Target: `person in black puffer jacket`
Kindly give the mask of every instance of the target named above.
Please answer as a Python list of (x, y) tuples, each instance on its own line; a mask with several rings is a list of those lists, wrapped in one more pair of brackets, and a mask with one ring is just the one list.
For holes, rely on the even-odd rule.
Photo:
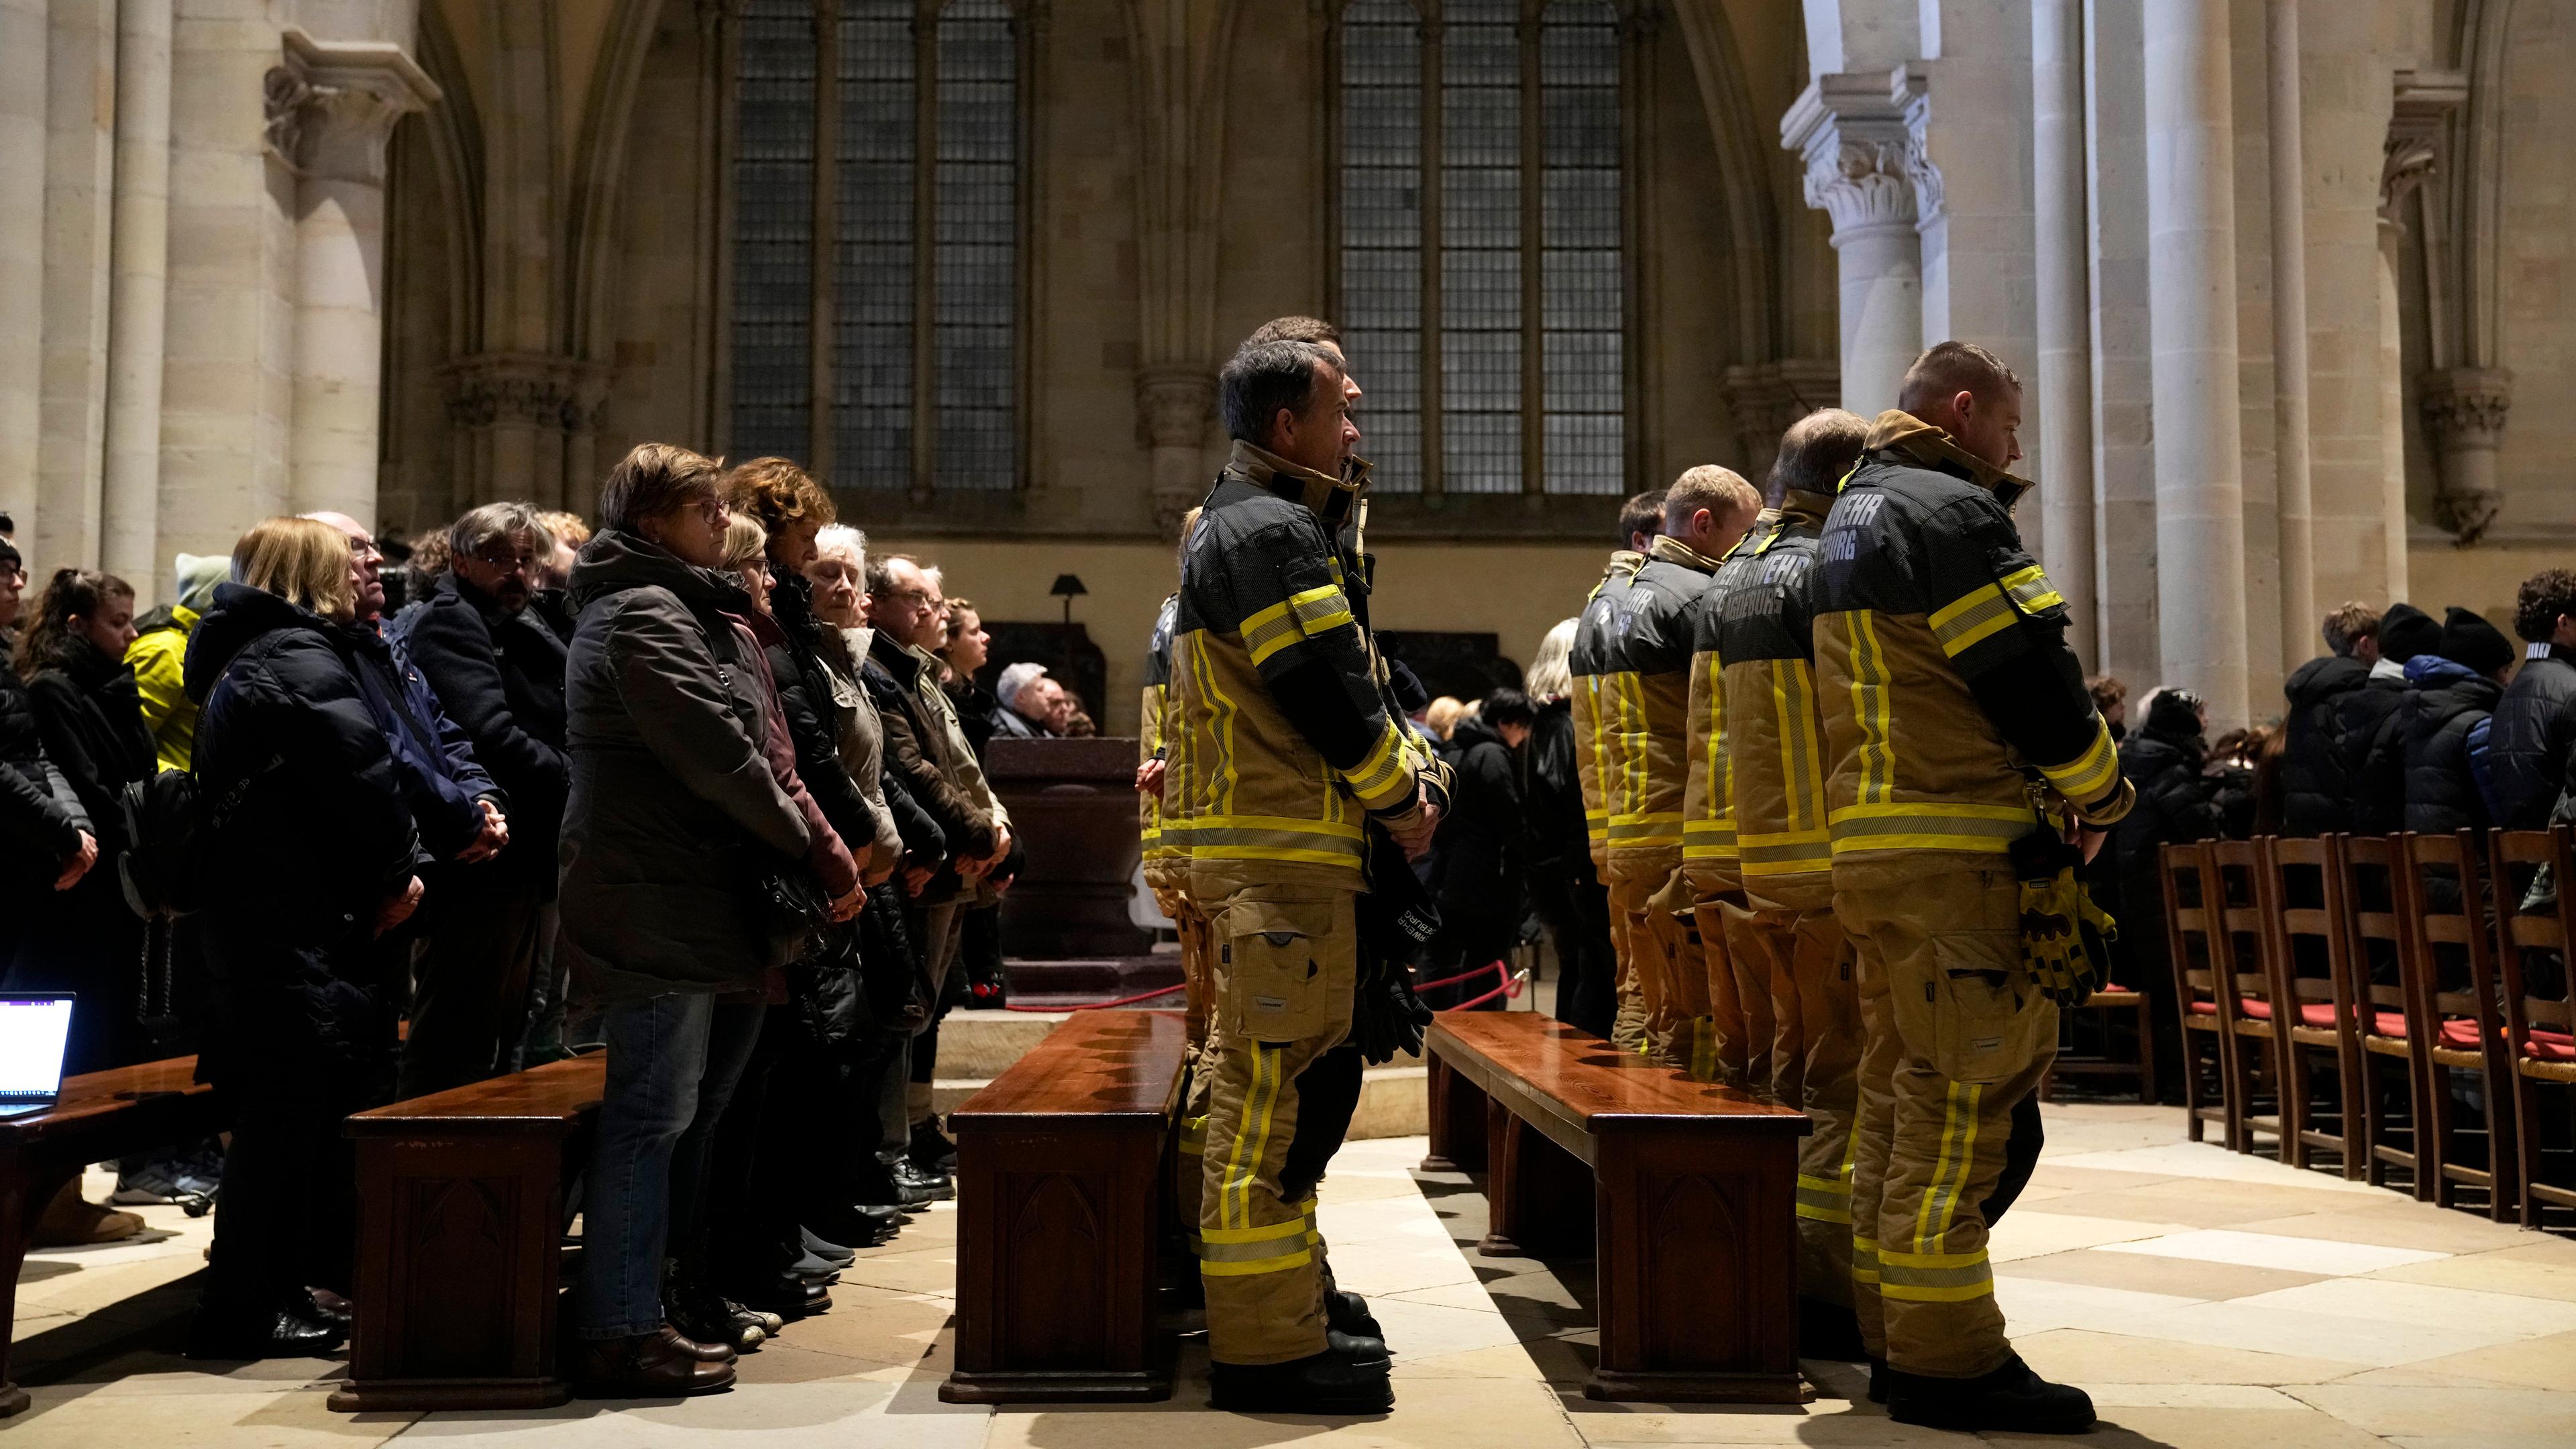
[[(2515, 657), (2503, 633), (2469, 610), (2453, 606), (2447, 613), (2440, 654), (2412, 659), (2406, 667), (2415, 693), (2400, 716), (2405, 794), (2403, 828), (2419, 835), (2490, 829), (2499, 819), (2487, 759), (2493, 714)], [(2426, 869), (2423, 886), (2428, 910), (2458, 910), (2460, 903), (2459, 883), (2446, 869)]]
[[(2153, 1005), (2150, 1013), (2159, 1061), (2182, 1063), (2177, 983), (2163, 927), (2164, 895), (2158, 855), (2161, 845), (2216, 839), (2223, 823), (2212, 778), (2205, 773), (2205, 705), (2191, 691), (2168, 687), (2151, 695), (2143, 727), (2130, 732), (2118, 748), (2122, 771), (2137, 789), (2137, 806), (2113, 828), (2109, 845), (2119, 879), (2121, 984), (2147, 993)], [(2180, 1077), (2167, 1077), (2178, 1102)]]
[(1553, 942), (1558, 971), (1554, 1015), (1585, 1032), (1606, 1039), (1615, 1019), (1615, 959), (1610, 938), (1607, 892), (1593, 863), (1578, 771), (1567, 662), (1577, 620), (1558, 623), (1543, 640), (1524, 679), (1528, 693), (1539, 702), (1529, 741), (1519, 751), (1521, 789), (1527, 818), (1523, 835), (1528, 845), (1531, 902)]
[(185, 691), (201, 708), (192, 758), (216, 828), (202, 931), (216, 1014), (199, 1073), (231, 1094), (236, 1106), (212, 1257), (190, 1352), (225, 1358), (321, 1353), (342, 1336), (313, 1307), (307, 1288), (351, 1292), (355, 1169), (341, 1119), (392, 1099), (400, 983), (388, 978), (376, 940), (418, 906), (423, 855), (395, 758), (357, 680), (348, 546), (336, 530), (313, 520), (273, 519), (252, 529), (234, 551), (243, 584), (221, 584), (192, 637), (184, 669)]
[(2576, 754), (2576, 571), (2552, 568), (2530, 577), (2518, 591), (2515, 631), (2526, 644), (2525, 657), (2495, 707), (2488, 739), (2488, 769), (2500, 827), (2517, 830), (2547, 829), (2554, 802), (2567, 783), (2570, 754)]
[(21, 926), (9, 976), (12, 989), (79, 993), (64, 1069), (68, 1075), (149, 1060), (182, 1049), (165, 961), (146, 960), (142, 922), (124, 901), (113, 861), (126, 845), (119, 798), (126, 785), (151, 777), (158, 767), (154, 742), (143, 722), (136, 680), (122, 658), (133, 638), (133, 590), (120, 579), (84, 569), (57, 569), (33, 608), (13, 661), (24, 684), (45, 755), (61, 773), (91, 822), (103, 868), (88, 871), (68, 890), (40, 901)]
[(2350, 798), (2348, 822), (2340, 828), (2360, 833), (2390, 833), (2402, 827), (2404, 792), (2403, 776), (2387, 746), (2412, 689), (2404, 668), (2416, 658), (2437, 653), (2442, 625), (2411, 605), (2393, 603), (2382, 617), (2379, 639), (2380, 658), (2373, 663), (2367, 687), (2341, 695), (2336, 708), (2344, 774)]
[[(27, 686), (12, 669), (0, 669), (0, 933), (0, 971), (5, 971), (16, 947), (16, 925), (30, 912), (49, 908), (51, 894), (73, 887), (98, 861), (98, 848), (87, 811), (58, 768), (47, 758)], [(18, 552), (0, 542), (0, 631), (15, 628), (25, 579)]]
[(2344, 740), (2346, 696), (2370, 688), (2381, 653), (2379, 611), (2355, 600), (2344, 604), (2325, 617), (2322, 631), (2331, 653), (2307, 662), (2292, 674), (2284, 687), (2289, 709), (2284, 722), (2287, 737), (2282, 754), (2283, 834), (2308, 837), (2350, 830), (2352, 818), (2350, 763)]

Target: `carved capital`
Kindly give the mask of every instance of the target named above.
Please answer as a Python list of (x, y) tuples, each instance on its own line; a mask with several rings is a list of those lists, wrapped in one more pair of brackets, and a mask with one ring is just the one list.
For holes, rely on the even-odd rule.
[(2383, 165), (2379, 191), (2379, 217), (2386, 223), (2402, 226), (2402, 204), (2436, 169), (2442, 158), (2451, 120), (2465, 105), (2469, 87), (2461, 73), (2408, 70), (2395, 72), (2393, 111), (2383, 150)]
[(263, 75), (264, 139), (268, 151), (297, 174), (382, 185), (386, 174), (386, 152), (393, 128), (402, 116), (441, 100), (443, 93), (400, 46), (384, 42), (320, 41), (294, 27), (282, 34), (283, 59)]
[(1838, 406), (1841, 380), (1838, 361), (1794, 358), (1729, 366), (1724, 373), (1724, 391), (1745, 459), (1759, 471), (1776, 452), (1779, 439), (1789, 426), (1815, 409)]
[(608, 368), (566, 357), (531, 354), (478, 354), (452, 363), (447, 370), (450, 386), (448, 410), (452, 425), (465, 428), (507, 425), (530, 426), (570, 433), (594, 430), (604, 409), (610, 381)]
[(2425, 426), (2436, 457), (2436, 518), (2463, 545), (2476, 543), (2497, 517), (2502, 499), (2494, 477), (2495, 457), (2510, 409), (2512, 374), (2505, 369), (2460, 367), (2429, 372), (2417, 379)]
[(1900, 69), (1892, 72), (1822, 75), (1795, 101), (1781, 122), (1783, 147), (1798, 153), (1804, 162), (1804, 193), (1807, 204), (1830, 215), (1836, 245), (1858, 230), (1917, 225), (1921, 217), (1937, 214), (1942, 194), (1940, 177), (1924, 147), (1929, 108), (1923, 79)]
[(1216, 392), (1216, 379), (1202, 369), (1186, 366), (1148, 368), (1139, 374), (1137, 382), (1138, 434), (1140, 445), (1149, 449), (1200, 448), (1204, 443)]

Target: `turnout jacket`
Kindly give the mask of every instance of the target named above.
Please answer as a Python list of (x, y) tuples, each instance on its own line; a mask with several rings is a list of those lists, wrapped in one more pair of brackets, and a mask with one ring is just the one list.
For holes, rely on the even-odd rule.
[(1695, 638), (1694, 611), (1718, 563), (1671, 536), (1658, 536), (1628, 589), (1613, 598), (1620, 612), (1602, 671), (1599, 706), (1619, 735), (1616, 768), (1605, 768), (1602, 775), (1608, 811), (1607, 848), (1610, 858), (1677, 854), (1683, 849), (1688, 725)]
[(1813, 643), (1824, 726), (1829, 839), (1835, 861), (1933, 852), (2001, 855), (2039, 824), (2039, 808), (2051, 792), (2093, 827), (2108, 826), (2128, 811), (2133, 799), (2106, 725), (2091, 704), (2076, 657), (2065, 642), (2066, 604), (2023, 547), (2008, 508), (2028, 484), (1972, 457), (1939, 429), (1892, 409), (1873, 423), (1861, 464), (1845, 479), (1824, 526), (1813, 583)]
[(1647, 555), (1626, 549), (1613, 552), (1601, 580), (1589, 596), (1569, 652), (1570, 706), (1575, 737), (1577, 773), (1584, 805), (1587, 836), (1595, 868), (1605, 867), (1609, 817), (1608, 789), (1620, 777), (1625, 745), (1614, 712), (1604, 712), (1603, 680), (1610, 668), (1608, 660), (1625, 614), (1626, 597)]
[(1742, 889), (1739, 842), (1731, 794), (1731, 760), (1716, 613), (1721, 579), (1733, 561), (1758, 542), (1776, 520), (1777, 511), (1766, 509), (1719, 561), (1719, 568), (1694, 602), (1690, 614), (1693, 643), (1685, 721), (1684, 867), (1695, 892), (1732, 892)]
[(1813, 645), (1813, 570), (1822, 526), (1833, 501), (1828, 495), (1795, 491), (1762, 517), (1722, 565), (1702, 606), (1701, 638), (1712, 660), (1708, 684), (1723, 702), (1714, 705), (1707, 742), (1709, 790), (1727, 796), (1746, 891), (1760, 903), (1790, 910), (1830, 905), (1831, 884), (1821, 717)]
[(1165, 851), (1178, 847), (1194, 861), (1259, 861), (1351, 890), (1362, 887), (1367, 814), (1398, 820), (1417, 808), (1419, 758), (1410, 745), (1410, 732), (1386, 706), (1371, 648), (1353, 613), (1342, 554), (1324, 514), (1355, 490), (1238, 440), (1187, 545), (1172, 642), (1172, 695), (1166, 743), (1179, 746), (1167, 770), (1161, 829)]
[[(1175, 701), (1171, 685), (1172, 645), (1180, 606), (1177, 591), (1162, 603), (1149, 638), (1140, 704), (1139, 765), (1160, 758), (1166, 761), (1167, 776), (1177, 767), (1178, 741), (1167, 717)], [(1160, 792), (1139, 792), (1141, 853), (1150, 882), (1159, 888), (1175, 888), (1186, 883), (1168, 878), (1175, 861), (1183, 859), (1176, 840), (1167, 846), (1162, 834), (1163, 800)]]

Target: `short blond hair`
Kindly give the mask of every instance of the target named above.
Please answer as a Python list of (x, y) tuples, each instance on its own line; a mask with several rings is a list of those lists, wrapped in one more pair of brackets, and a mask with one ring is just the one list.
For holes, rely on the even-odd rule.
[(767, 530), (746, 510), (729, 513), (729, 523), (725, 539), (724, 569), (737, 571), (764, 558), (768, 540)]
[(1731, 510), (1750, 515), (1761, 511), (1761, 494), (1746, 480), (1732, 470), (1714, 464), (1702, 464), (1682, 472), (1665, 495), (1665, 531), (1680, 534), (1694, 514), (1704, 508), (1718, 514)]
[(540, 510), (535, 517), (557, 543), (577, 551), (589, 541), (592, 531), (588, 522), (575, 513), (556, 510)]
[(243, 584), (277, 596), (328, 618), (354, 618), (356, 602), (350, 539), (336, 527), (310, 518), (272, 517), (254, 526), (239, 539), (232, 554), (234, 572)]

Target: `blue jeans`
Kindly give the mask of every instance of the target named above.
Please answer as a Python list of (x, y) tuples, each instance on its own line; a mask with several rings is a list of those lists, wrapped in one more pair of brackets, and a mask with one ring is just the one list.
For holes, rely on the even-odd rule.
[(583, 1193), (584, 1250), (576, 1297), (576, 1333), (582, 1338), (618, 1338), (654, 1332), (665, 1322), (660, 1282), (667, 1250), (695, 1233), (706, 1199), (706, 1164), (711, 1137), (757, 1042), (763, 1011), (761, 1004), (718, 1005), (708, 993), (674, 993), (610, 1007), (602, 1015), (602, 1032), (607, 1045), (607, 1082)]

